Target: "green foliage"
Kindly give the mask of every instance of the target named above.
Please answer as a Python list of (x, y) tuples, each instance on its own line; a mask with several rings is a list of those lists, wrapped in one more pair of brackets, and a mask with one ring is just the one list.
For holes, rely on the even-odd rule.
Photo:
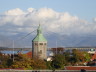
[(46, 63), (45, 61), (38, 58), (34, 58), (34, 64), (32, 64), (34, 70), (35, 69), (46, 69), (47, 68)]
[(72, 53), (73, 55), (74, 60), (75, 58), (75, 62), (79, 62), (84, 61), (84, 56), (83, 52), (82, 52), (78, 50), (74, 49)]
[[(64, 52), (64, 54), (63, 54), (65, 58), (66, 63), (65, 64), (66, 66), (75, 65), (85, 65), (82, 63), (90, 61), (91, 56), (90, 55), (89, 53), (77, 50), (78, 49), (73, 49), (71, 53), (68, 51)], [(59, 59), (60, 59), (60, 58), (59, 57)]]
[(28, 58), (25, 54), (22, 54), (18, 55), (18, 57), (16, 57), (14, 62), (13, 63), (11, 67), (13, 68), (17, 68), (30, 69), (46, 69), (46, 65), (44, 61), (37, 58), (33, 60), (34, 59)]
[(91, 55), (89, 53), (85, 52), (83, 52), (85, 59), (86, 62), (90, 61), (91, 57)]
[(34, 59), (30, 58), (25, 54), (19, 54), (14, 56), (14, 63), (13, 60), (9, 55), (3, 55), (1, 52), (0, 54), (0, 68), (17, 68), (28, 69), (32, 69), (30, 70), (35, 69), (46, 69), (47, 68), (46, 64), (44, 60), (41, 60), (37, 58)]
[(70, 52), (64, 52), (64, 54), (62, 55), (64, 55), (67, 62), (71, 61), (70, 60)]
[(54, 70), (55, 69), (64, 69), (64, 67), (66, 63), (65, 56), (61, 54), (56, 54), (58, 55), (55, 55), (53, 60), (51, 64)]
[(46, 61), (47, 70), (48, 69), (52, 69), (51, 63), (53, 62), (50, 61)]
[(32, 69), (31, 65), (30, 60), (25, 60), (21, 61), (14, 61), (13, 65), (10, 67), (15, 68), (19, 68), (28, 69)]
[(12, 59), (9, 55), (2, 55), (4, 54), (0, 53), (0, 68), (18, 68), (29, 69), (33, 70), (34, 69), (64, 69), (64, 66), (73, 65), (83, 65), (83, 63), (90, 61), (91, 57), (89, 53), (81, 51), (75, 49), (71, 51), (73, 52), (72, 53), (68, 52), (64, 52), (64, 54), (57, 54), (53, 57), (53, 61), (47, 61), (49, 62), (40, 59), (36, 56), (34, 59), (30, 58), (25, 54), (19, 54), (14, 56), (14, 63)]
[(10, 68), (10, 67), (13, 63), (13, 60), (9, 58), (7, 61), (6, 65)]
[(72, 55), (70, 59), (71, 64), (74, 65), (85, 65), (82, 63), (90, 61), (91, 56), (90, 55), (89, 53), (82, 51), (78, 51), (80, 50), (73, 49), (72, 51)]
[(1, 52), (0, 55), (0, 68), (8, 68), (7, 61), (8, 61), (10, 57), (7, 55), (3, 55)]

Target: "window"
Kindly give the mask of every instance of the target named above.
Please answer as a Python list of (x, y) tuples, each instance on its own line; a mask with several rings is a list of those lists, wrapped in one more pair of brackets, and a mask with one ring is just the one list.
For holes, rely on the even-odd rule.
[(40, 45), (43, 45), (43, 43), (40, 43)]
[(38, 45), (38, 43), (35, 43), (35, 45)]
[(42, 54), (42, 50), (41, 51), (40, 49), (39, 54)]

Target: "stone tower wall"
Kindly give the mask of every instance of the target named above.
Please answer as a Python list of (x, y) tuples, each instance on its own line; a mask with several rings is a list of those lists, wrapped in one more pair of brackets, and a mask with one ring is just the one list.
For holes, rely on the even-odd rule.
[(36, 56), (40, 58), (41, 59), (46, 59), (47, 57), (46, 52), (47, 54), (47, 42), (33, 42), (33, 57)]

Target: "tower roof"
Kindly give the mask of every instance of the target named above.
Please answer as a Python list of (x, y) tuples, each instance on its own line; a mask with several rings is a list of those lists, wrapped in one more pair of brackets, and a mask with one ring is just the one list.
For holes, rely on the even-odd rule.
[(37, 34), (35, 38), (33, 39), (33, 43), (34, 41), (43, 42), (47, 42), (47, 41), (44, 36), (43, 37), (42, 30), (40, 24), (39, 25), (39, 26), (37, 30)]

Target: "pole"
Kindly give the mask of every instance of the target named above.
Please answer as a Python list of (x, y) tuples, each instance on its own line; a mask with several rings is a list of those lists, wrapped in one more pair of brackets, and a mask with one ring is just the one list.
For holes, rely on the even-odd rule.
[(56, 40), (56, 55), (57, 53), (57, 38)]
[(13, 63), (14, 61), (14, 39), (13, 41)]

